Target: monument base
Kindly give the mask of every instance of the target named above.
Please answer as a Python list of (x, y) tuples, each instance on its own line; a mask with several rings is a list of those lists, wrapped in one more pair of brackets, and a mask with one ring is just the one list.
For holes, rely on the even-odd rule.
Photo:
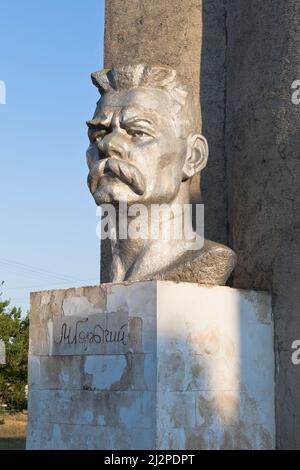
[(97, 286), (31, 293), (30, 331), (28, 428), (27, 449), (105, 449), (110, 450), (167, 449), (272, 449), (275, 445), (273, 328), (270, 297), (266, 293), (167, 281), (146, 281), (137, 283), (105, 284)]

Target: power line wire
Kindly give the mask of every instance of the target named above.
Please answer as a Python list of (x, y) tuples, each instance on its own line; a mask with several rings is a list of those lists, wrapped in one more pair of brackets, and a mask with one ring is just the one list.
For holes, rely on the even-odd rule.
[[(51, 287), (45, 286), (45, 284), (36, 285), (32, 286), (27, 286), (9, 287), (5, 287), (5, 283), (3, 286), (3, 289), (10, 290), (18, 290), (29, 289), (33, 289), (41, 287), (46, 287), (44, 288), (48, 290), (53, 288)], [(92, 282), (96, 282), (99, 280), (97, 279), (93, 279), (85, 281), (89, 283)], [(62, 283), (69, 283), (69, 281), (60, 281), (60, 286), (61, 284)], [(55, 285), (54, 287), (56, 287)], [(58, 286), (59, 288), (59, 285)]]
[(7, 267), (11, 267), (13, 269), (17, 269), (44, 276), (45, 277), (51, 277), (55, 278), (59, 280), (63, 280), (67, 282), (87, 282), (87, 280), (85, 279), (76, 279), (72, 277), (65, 275), (60, 274), (49, 271), (42, 268), (38, 268), (27, 264), (14, 261), (6, 259), (7, 258), (0, 258), (0, 263), (5, 266)]

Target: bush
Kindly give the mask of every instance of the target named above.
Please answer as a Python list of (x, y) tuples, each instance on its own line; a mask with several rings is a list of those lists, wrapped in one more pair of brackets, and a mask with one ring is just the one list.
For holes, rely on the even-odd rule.
[(0, 338), (5, 342), (6, 348), (6, 365), (0, 365), (0, 403), (7, 405), (8, 410), (17, 411), (21, 411), (27, 408), (27, 401), (25, 389), (27, 382), (27, 367), (28, 351), (29, 329), (29, 319), (27, 314), (25, 318), (21, 319), (21, 308), (10, 307), (10, 301), (0, 301)]

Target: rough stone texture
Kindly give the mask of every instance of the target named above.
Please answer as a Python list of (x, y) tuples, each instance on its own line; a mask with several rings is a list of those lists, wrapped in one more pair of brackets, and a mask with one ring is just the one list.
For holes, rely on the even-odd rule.
[(223, 245), (212, 242), (206, 240), (202, 249), (198, 251), (191, 251), (186, 253), (179, 260), (164, 271), (162, 270), (153, 277), (155, 279), (179, 282), (189, 282), (210, 285), (225, 285), (229, 277), (236, 265), (236, 255), (231, 249)]
[(228, 244), (228, 221), (225, 140), (226, 83), (226, 71), (225, 67), (226, 53), (226, 11), (223, 0), (203, 0), (202, 17), (202, 42), (200, 83), (200, 102), (202, 118), (202, 131), (208, 142), (210, 154), (207, 165), (201, 174), (201, 192), (202, 200), (205, 205), (205, 237), (220, 243)]
[[(195, 284), (160, 281), (148, 281), (135, 283), (109, 284), (92, 287), (32, 293), (31, 306), (29, 372), (29, 418), (27, 448), (32, 449), (268, 449), (275, 447), (273, 328), (269, 294), (219, 287), (207, 287)], [(129, 338), (128, 351), (102, 353), (101, 347), (88, 346), (89, 355), (53, 355), (53, 332), (52, 323), (64, 318), (70, 322), (86, 315), (92, 320), (102, 315), (109, 317), (110, 312), (119, 312), (122, 322), (127, 311)]]
[(238, 264), (234, 277), (234, 286), (246, 288), (267, 289), (272, 291), (275, 328), (277, 419), (277, 448), (293, 449), (300, 448), (300, 368), (291, 363), (291, 342), (300, 337), (299, 309), (300, 297), (300, 188), (299, 184), (300, 172), (300, 106), (291, 103), (291, 83), (300, 77), (299, 49), (300, 45), (300, 4), (298, 0), (253, 0), (227, 1), (227, 86), (226, 151), (228, 157), (228, 170), (230, 237), (238, 258)]

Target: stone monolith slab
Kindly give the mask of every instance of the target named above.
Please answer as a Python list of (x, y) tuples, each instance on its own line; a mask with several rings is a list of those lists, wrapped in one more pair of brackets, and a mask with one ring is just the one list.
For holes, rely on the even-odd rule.
[(300, 200), (299, 182), (300, 174), (299, 148), (300, 144), (300, 105), (292, 101), (294, 80), (300, 79), (300, 4), (298, 0), (256, 1), (242, 1), (227, 2), (227, 89), (226, 144), (229, 203), (230, 246), (237, 252), (238, 264), (233, 277), (233, 286), (240, 288), (270, 290), (272, 294), (275, 330), (276, 370), (276, 413), (277, 449), (296, 449), (300, 447), (300, 368), (291, 362), (292, 343), (300, 337), (299, 312), (300, 292), (299, 288), (300, 278), (300, 222), (299, 218)]
[(161, 281), (146, 281), (133, 283), (114, 284), (32, 293), (31, 298), (29, 372), (29, 416), (27, 449), (274, 449), (275, 430), (274, 417), (274, 377), (273, 326), (269, 294), (261, 292), (244, 291), (225, 287), (210, 287), (202, 285)]

